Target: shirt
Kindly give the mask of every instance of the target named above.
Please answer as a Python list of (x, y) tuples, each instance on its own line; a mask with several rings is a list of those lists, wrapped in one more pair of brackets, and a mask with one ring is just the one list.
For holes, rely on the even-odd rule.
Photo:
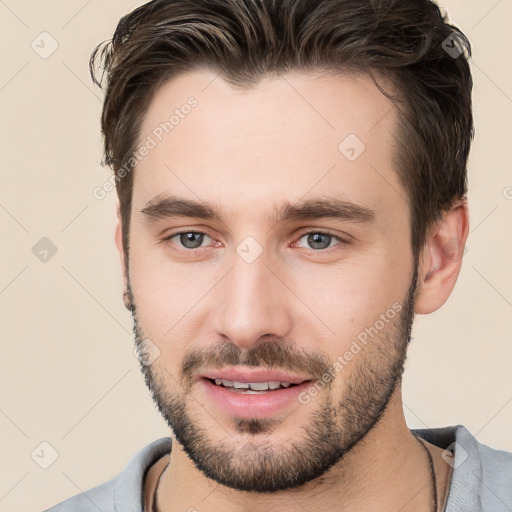
[[(462, 425), (440, 428), (411, 430), (412, 433), (441, 448), (451, 450), (455, 456), (450, 459), (453, 469), (445, 512), (512, 512), (512, 453), (491, 448), (481, 443)], [(129, 512), (144, 512), (144, 493), (145, 479), (147, 472), (156, 461), (171, 451), (172, 437), (165, 437), (154, 441), (135, 454), (117, 476), (89, 490), (71, 497), (44, 512)]]

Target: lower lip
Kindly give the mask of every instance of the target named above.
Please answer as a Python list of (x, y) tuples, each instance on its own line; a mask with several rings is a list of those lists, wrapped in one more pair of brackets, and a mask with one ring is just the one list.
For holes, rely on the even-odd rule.
[(268, 417), (279, 412), (294, 403), (299, 404), (298, 396), (312, 385), (312, 381), (307, 381), (298, 385), (257, 394), (249, 394), (233, 391), (218, 385), (214, 384), (204, 377), (199, 381), (207, 394), (218, 407), (231, 416), (235, 416), (244, 419), (258, 419)]

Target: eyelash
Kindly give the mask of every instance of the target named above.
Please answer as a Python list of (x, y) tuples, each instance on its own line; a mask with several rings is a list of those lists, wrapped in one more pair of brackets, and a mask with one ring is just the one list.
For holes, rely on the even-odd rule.
[[(305, 236), (309, 234), (317, 234), (330, 236), (339, 242), (333, 246), (325, 249), (312, 249), (302, 248), (309, 254), (330, 254), (338, 245), (342, 246), (351, 244), (351, 242), (329, 231), (322, 231), (310, 230), (308, 231), (304, 231), (297, 235), (296, 243)], [(181, 231), (173, 233), (161, 240), (161, 244), (171, 247), (173, 251), (190, 254), (203, 249), (207, 249), (207, 247), (200, 247), (193, 249), (178, 247), (171, 243), (171, 239), (182, 234), (187, 234), (191, 233), (196, 234), (205, 235), (213, 239), (208, 233), (199, 231), (190, 230), (186, 231)]]

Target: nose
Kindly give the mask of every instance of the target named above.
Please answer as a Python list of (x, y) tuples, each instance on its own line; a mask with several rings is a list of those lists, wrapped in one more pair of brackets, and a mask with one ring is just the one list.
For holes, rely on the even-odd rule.
[(217, 335), (229, 340), (241, 348), (250, 348), (261, 338), (266, 335), (276, 336), (282, 338), (288, 335), (292, 326), (291, 312), (289, 307), (290, 293), (279, 274), (277, 267), (271, 264), (264, 251), (256, 260), (249, 263), (235, 253), (232, 259), (232, 266), (230, 271), (217, 288), (217, 305), (214, 316), (214, 327)]

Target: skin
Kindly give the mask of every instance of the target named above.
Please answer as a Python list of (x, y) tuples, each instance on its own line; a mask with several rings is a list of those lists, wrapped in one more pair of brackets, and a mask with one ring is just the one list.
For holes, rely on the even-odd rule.
[[(217, 447), (234, 456), (232, 460), (239, 476), (261, 455), (262, 446), (272, 447), (276, 465), (291, 440), (299, 444), (318, 427), (319, 415), (329, 404), (337, 406), (333, 415), (337, 443), (347, 442), (346, 450), (328, 470), (301, 485), (265, 494), (238, 490), (206, 476), (189, 457), (183, 446), (174, 440), (172, 452), (152, 466), (145, 483), (146, 509), (150, 506), (157, 478), (162, 475), (158, 490), (158, 509), (168, 512), (188, 510), (219, 511), (315, 510), (320, 499), (324, 510), (430, 511), (430, 477), (426, 453), (405, 424), (400, 379), (386, 374), (392, 363), (402, 364), (406, 343), (399, 327), (404, 315), (396, 315), (364, 350), (350, 361), (329, 385), (306, 404), (297, 404), (275, 417), (267, 432), (244, 432), (239, 423), (216, 408), (196, 384), (180, 379), (183, 360), (195, 349), (205, 358), (217, 346), (228, 343), (243, 353), (256, 351), (262, 340), (292, 342), (309, 357), (322, 356), (332, 363), (349, 349), (353, 339), (397, 302), (405, 306), (413, 280), (414, 263), (410, 244), (407, 196), (392, 165), (392, 148), (397, 119), (393, 106), (367, 76), (291, 74), (264, 80), (253, 90), (238, 90), (209, 71), (193, 71), (164, 84), (153, 99), (141, 127), (142, 140), (192, 95), (199, 103), (135, 168), (128, 263), (122, 248), (120, 216), (115, 233), (128, 296), (136, 310), (137, 337), (148, 338), (161, 350), (158, 358), (143, 372), (164, 417), (170, 424), (180, 404), (194, 428), (202, 430), (203, 451)], [(433, 312), (446, 302), (456, 282), (469, 229), (467, 203), (461, 199), (431, 230), (418, 263), (416, 298), (410, 305), (418, 315)], [(269, 225), (266, 215), (286, 200), (291, 202), (331, 194), (374, 209), (376, 222), (369, 224), (326, 218)], [(395, 385), (378, 421), (366, 426), (361, 441), (350, 443), (354, 428), (341, 405), (355, 385), (355, 399), (368, 400), (360, 376), (365, 369)], [(224, 213), (223, 222), (180, 217), (148, 223), (141, 210), (162, 192), (215, 204)], [(427, 443), (434, 460), (440, 504), (446, 498), (451, 468), (441, 458), (442, 449)], [(354, 132), (367, 148), (353, 163), (338, 151), (338, 144), (350, 133)], [(179, 236), (162, 245), (162, 238), (183, 231), (206, 232), (202, 248), (192, 251), (180, 244)], [(352, 242), (347, 245), (333, 239), (329, 248), (314, 251), (303, 232), (321, 233), (326, 230)], [(247, 236), (252, 236), (264, 250), (256, 260), (248, 264), (235, 250)], [(384, 385), (374, 385), (371, 399), (385, 398)], [(242, 449), (251, 441), (257, 448), (252, 460)], [(361, 407), (361, 420), (367, 421), (368, 408)]]

